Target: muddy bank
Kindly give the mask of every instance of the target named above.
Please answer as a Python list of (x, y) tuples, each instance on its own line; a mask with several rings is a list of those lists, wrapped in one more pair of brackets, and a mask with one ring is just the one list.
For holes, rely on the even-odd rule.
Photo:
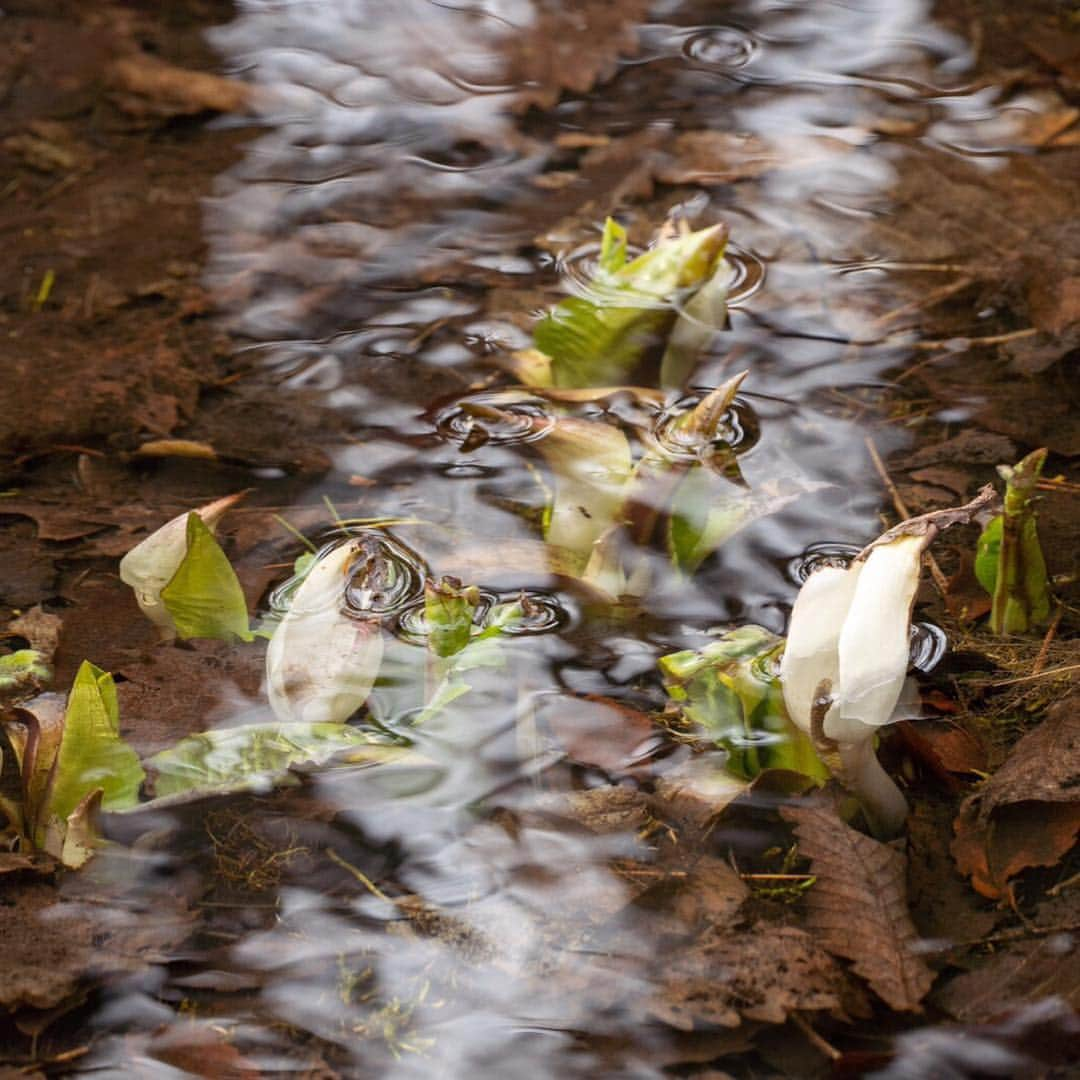
[[(840, 6), (821, 5), (824, 29), (690, 3), (650, 17), (638, 3), (545, 9), (527, 29), (421, 3), (372, 13), (359, 46), (343, 6), (321, 5), (329, 26), (220, 5), (5, 5), (16, 47), (0, 68), (3, 272), (0, 409), (0, 614), (6, 650), (51, 641), (55, 689), (65, 691), (87, 657), (117, 677), (122, 734), (145, 756), (189, 734), (266, 716), (262, 644), (160, 643), (116, 573), (117, 559), (167, 518), (227, 492), (253, 489), (221, 530), (251, 611), (261, 611), (301, 550), (294, 529), (318, 538), (339, 516), (424, 518), (410, 537), (431, 563), (532, 587), (516, 560), (544, 507), (537, 463), (495, 443), (471, 452), (440, 436), (438, 422), (458, 397), (510, 381), (499, 363), (595, 261), (599, 222), (616, 212), (639, 247), (669, 215), (729, 222), (735, 243), (730, 328), (712, 343), (694, 379), (707, 386), (750, 366), (744, 409), (760, 428), (739, 461), (751, 488), (798, 464), (829, 488), (732, 541), (689, 586), (664, 578), (648, 604), (590, 620), (570, 588), (560, 633), (514, 652), (511, 673), (424, 747), (434, 756), (459, 739), (451, 783), (392, 773), (381, 789), (361, 767), (298, 772), (289, 791), (212, 797), (153, 819), (113, 819), (114, 849), (75, 874), (17, 849), (0, 855), (0, 940), (20, 940), (0, 955), (0, 1065), (52, 1073), (170, 1066), (197, 1075), (427, 1075), (435, 1066), (498, 1074), (511, 1047), (523, 1073), (764, 1076), (897, 1075), (977, 1068), (957, 1045), (1012, 1059), (1015, 1075), (1064, 1076), (1075, 1028), (1076, 872), (1077, 393), (1080, 236), (1069, 218), (1080, 181), (1074, 26), (1058, 10), (950, 5), (939, 26), (899, 8), (862, 23), (907, 42), (895, 56), (859, 43)], [(880, 754), (913, 805), (906, 838), (887, 846), (798, 797), (804, 782), (775, 774), (736, 796), (693, 783), (711, 752), (666, 713), (655, 658), (705, 641), (707, 627), (757, 622), (782, 633), (796, 586), (790, 571), (817, 541), (857, 547), (897, 518), (958, 503), (1036, 446), (1050, 449), (1038, 513), (1056, 600), (1051, 625), (1025, 638), (994, 639), (971, 567), (977, 528), (950, 532), (916, 610), (948, 635), (953, 653), (922, 681), (925, 718), (893, 728)], [(202, 31), (230, 22), (214, 39), (239, 80), (222, 81)]]

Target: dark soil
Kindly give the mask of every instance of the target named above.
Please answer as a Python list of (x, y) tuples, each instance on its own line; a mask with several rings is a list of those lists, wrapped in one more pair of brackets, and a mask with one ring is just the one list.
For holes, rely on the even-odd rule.
[[(123, 62), (164, 63), (189, 74), (218, 70), (201, 33), (234, 15), (226, 0), (14, 3), (0, 17), (8, 45), (0, 62), (0, 629), (35, 605), (62, 618), (54, 685), (64, 690), (87, 655), (118, 678), (125, 737), (144, 755), (216, 724), (221, 680), (254, 702), (262, 675), (262, 652), (209, 643), (162, 648), (116, 573), (116, 559), (170, 516), (231, 490), (257, 489), (223, 532), (252, 607), (283, 577), (296, 545), (273, 521), (357, 434), (314, 388), (283, 390), (222, 327), (217, 296), (206, 291), (202, 201), (255, 134), (243, 121), (220, 122), (217, 84), (132, 83)], [(918, 151), (905, 161), (883, 236), (893, 259), (955, 264), (952, 277), (903, 276), (888, 327), (919, 344), (887, 393), (835, 399), (836, 415), (874, 419), (883, 445), (900, 429), (910, 444), (888, 460), (885, 519), (955, 504), (1038, 445), (1050, 448), (1039, 525), (1059, 604), (1051, 633), (1021, 642), (992, 642), (973, 618), (982, 602), (970, 568), (975, 530), (958, 530), (937, 554), (950, 585), (944, 598), (927, 588), (919, 611), (947, 628), (956, 656), (927, 683), (946, 725), (910, 725), (882, 754), (916, 795), (907, 848), (907, 902), (922, 937), (962, 942), (931, 958), (941, 975), (922, 1019), (966, 1026), (969, 1036), (1042, 1062), (1040, 1076), (1064, 1076), (1080, 993), (1075, 975), (1080, 917), (1069, 775), (1053, 773), (1056, 796), (977, 787), (1042, 722), (1076, 753), (1066, 728), (1076, 709), (1080, 585), (1080, 142), (1035, 143), (995, 171), (979, 171), (959, 156)], [(361, 905), (373, 899), (350, 872), (313, 855), (331, 848), (395, 896), (397, 912), (380, 914), (422, 969), (432, 945), (451, 941), (464, 971), (489, 959), (488, 947), (396, 879), (393, 844), (362, 835), (307, 789), (275, 799), (216, 800), (170, 826), (180, 858), (156, 893), (132, 891), (111, 863), (71, 876), (0, 853), (0, 1075), (62, 1075), (78, 1060), (120, 1068), (149, 1057), (199, 1076), (262, 1076), (218, 1028), (172, 1025), (177, 1012), (211, 1016), (216, 1002), (254, 1011), (267, 969), (228, 965), (223, 945), (259, 931), (270, 954), (304, 937), (305, 927), (278, 918), (277, 888), (317, 878), (328, 894)], [(921, 1072), (880, 1075), (943, 1075), (917, 1045), (888, 1042), (915, 1021), (883, 1007), (807, 929), (786, 898), (749, 892), (730, 868), (720, 839), (678, 800), (638, 791), (645, 773), (613, 750), (606, 744), (573, 768), (620, 779), (619, 806), (592, 804), (576, 818), (560, 805), (561, 828), (620, 837), (619, 859), (633, 892), (631, 925), (603, 938), (604, 899), (581, 886), (571, 865), (548, 868), (568, 907), (543, 924), (555, 940), (581, 932), (581, 948), (629, 956), (631, 931), (654, 934), (662, 911), (672, 946), (672, 973), (643, 1020), (639, 1059), (701, 1077), (707, 1063), (747, 1076), (824, 1076), (836, 1042), (845, 1076), (884, 1066), (895, 1048)], [(1080, 25), (1057, 4), (1016, 5), (955, 0), (940, 17), (982, 45), (976, 78), (1052, 94), (1060, 114), (1080, 104)], [(650, 221), (693, 189), (694, 155), (665, 131), (596, 152), (552, 158), (547, 174), (578, 169), (578, 188), (551, 197), (537, 223), (598, 218), (623, 199)], [(1002, 896), (977, 895), (950, 848), (955, 821), (981, 837), (1056, 815), (1061, 842), (1026, 859)], [(340, 1032), (275, 1019), (275, 1050), (304, 1076), (357, 1075), (333, 1056)], [(522, 105), (528, 138), (544, 139), (548, 109), (564, 88), (584, 93), (611, 65), (599, 59), (578, 87), (525, 47), (521, 62), (555, 87)], [(387, 396), (430, 403), (467, 380), (417, 361), (399, 363)], [(127, 1042), (97, 1039), (87, 1020), (118, 985), (144, 1002)], [(626, 1066), (621, 1034), (579, 1033), (593, 1068)], [(524, 322), (534, 297), (493, 287), (486, 313)], [(494, 845), (549, 826), (512, 811), (491, 827)], [(542, 908), (549, 894), (529, 891), (543, 870), (506, 859), (505, 872)], [(801, 970), (797, 991), (753, 976), (786, 963)], [(338, 991), (311, 971), (287, 969), (295, 990)], [(647, 869), (637, 830), (645, 823), (665, 836)], [(152, 445), (171, 438), (212, 448), (208, 458)], [(731, 996), (714, 1000), (714, 971), (736, 972)], [(738, 909), (746, 931), (736, 942), (716, 932)], [(790, 843), (791, 831), (772, 814), (776, 843)], [(602, 995), (601, 978), (567, 992)], [(26, 644), (21, 634), (0, 630), (6, 647)], [(1031, 1012), (1053, 996), (1060, 1012)], [(362, 963), (350, 983), (362, 999)]]

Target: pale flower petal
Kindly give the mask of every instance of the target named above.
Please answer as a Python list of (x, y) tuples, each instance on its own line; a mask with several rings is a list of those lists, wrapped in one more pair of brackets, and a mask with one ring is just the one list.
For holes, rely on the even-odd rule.
[(849, 568), (825, 567), (811, 574), (799, 591), (792, 611), (786, 646), (781, 663), (780, 674), (785, 702), (790, 718), (803, 731), (810, 735), (810, 715), (815, 692), (822, 680), (828, 680), (835, 690), (839, 678), (838, 645), (841, 631), (855, 592), (861, 567), (857, 563)]
[(839, 679), (836, 689), (837, 709), (825, 720), (824, 732), (841, 743), (863, 737), (859, 729), (882, 726), (890, 722), (901, 693), (909, 664), (911, 612), (920, 578), (921, 557), (927, 541), (921, 536), (904, 535), (889, 543), (874, 547), (864, 562), (852, 602), (839, 637), (838, 651)]

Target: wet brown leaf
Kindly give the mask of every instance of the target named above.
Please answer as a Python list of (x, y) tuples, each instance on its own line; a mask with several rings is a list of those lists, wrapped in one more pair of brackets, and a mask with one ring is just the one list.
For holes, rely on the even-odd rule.
[(815, 941), (813, 936), (795, 928), (758, 924), (735, 934), (716, 926), (691, 943), (668, 956), (660, 983), (648, 1011), (677, 1029), (688, 1031), (702, 1025), (736, 1028), (744, 1019), (778, 1024), (795, 1011), (826, 1010), (843, 1016), (845, 1000), (850, 997), (846, 976), (833, 959)]
[(612, 786), (559, 794), (546, 798), (540, 796), (535, 805), (539, 811), (569, 818), (592, 832), (602, 835), (616, 832), (635, 831), (646, 824), (651, 814), (651, 798), (645, 793), (630, 787)]
[(890, 1007), (899, 1011), (917, 1011), (935, 976), (916, 952), (918, 934), (908, 912), (905, 881), (906, 861), (900, 852), (849, 827), (829, 808), (807, 806), (783, 808), (781, 815), (795, 826), (801, 853), (810, 858), (817, 880), (806, 895), (807, 925), (816, 934), (824, 947), (834, 954), (852, 961), (855, 970)]
[(6, 629), (8, 633), (25, 638), (31, 648), (41, 653), (45, 662), (50, 663), (57, 647), (63, 620), (59, 616), (46, 612), (39, 603), (18, 618), (11, 621)]
[(1062, 932), (1039, 940), (1015, 943), (991, 956), (979, 968), (957, 976), (939, 993), (934, 995), (934, 1001), (957, 1019), (970, 1022), (990, 1021), (1007, 1010), (1053, 996), (1064, 999), (1075, 1009), (1080, 1009), (1080, 940), (1075, 933)]
[(955, 838), (952, 850), (958, 866), (982, 895), (997, 899), (1006, 892), (1008, 880), (1029, 867), (1055, 865), (1073, 845), (1080, 830), (1080, 695), (1075, 694), (1050, 709), (1045, 720), (1016, 744), (1005, 763), (981, 789), (965, 801), (954, 824)]
[(632, 769), (654, 733), (652, 719), (643, 712), (598, 695), (575, 697), (561, 695), (542, 699), (537, 710), (538, 720), (549, 728), (573, 760), (617, 774)]
[(954, 787), (955, 783), (950, 774), (984, 774), (988, 767), (987, 749), (975, 734), (953, 723), (940, 720), (914, 721), (898, 726), (896, 734), (910, 753), (948, 786)]
[(146, 1054), (182, 1071), (185, 1075), (215, 1080), (258, 1080), (263, 1075), (260, 1069), (242, 1055), (222, 1031), (208, 1024), (183, 1024), (173, 1026), (154, 1038), (146, 1048)]

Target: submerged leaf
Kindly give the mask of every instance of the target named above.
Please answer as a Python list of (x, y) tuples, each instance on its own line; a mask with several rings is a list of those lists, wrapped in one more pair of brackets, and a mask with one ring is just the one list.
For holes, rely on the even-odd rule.
[(661, 342), (676, 318), (674, 301), (680, 292), (697, 287), (711, 278), (721, 260), (726, 239), (726, 227), (718, 225), (659, 241), (655, 247), (627, 264), (625, 231), (610, 219), (605, 227), (599, 267), (587, 296), (566, 298), (540, 321), (534, 335), (536, 350), (550, 358), (550, 382), (559, 387), (586, 387), (624, 382), (650, 347)]
[(406, 752), (406, 748), (381, 741), (370, 732), (333, 722), (253, 725), (222, 729), (189, 736), (174, 746), (153, 756), (148, 763), (155, 772), (154, 791), (160, 797), (195, 791), (204, 792), (266, 787), (284, 776), (290, 767), (302, 763), (322, 764), (342, 752), (360, 749), (359, 755), (349, 755), (349, 761), (369, 760), (376, 762), (394, 760)]
[(267, 692), (272, 709), (281, 722), (345, 722), (367, 700), (382, 662), (383, 646), (379, 618), (354, 616), (343, 611), (349, 575), (355, 562), (369, 549), (366, 537), (355, 537), (323, 553), (310, 569), (293, 597), (289, 609), (273, 633), (266, 655)]
[(458, 579), (446, 576), (438, 583), (428, 581), (425, 586), (424, 614), (428, 629), (428, 646), (437, 657), (448, 657), (458, 652), (468, 644), (472, 635), (475, 614), (480, 600), (480, 594), (476, 586), (464, 587)]
[(611, 525), (617, 523), (617, 515), (624, 502), (626, 486), (633, 470), (632, 454), (629, 442), (623, 432), (610, 424), (562, 417), (536, 446), (555, 474), (555, 494), (545, 531), (545, 538), (549, 544), (578, 553), (583, 562), (587, 560), (594, 544)]
[(193, 512), (187, 516), (186, 531), (187, 551), (175, 573), (161, 592), (161, 598), (181, 639), (200, 638), (230, 641), (236, 638), (251, 641), (246, 601), (236, 574), (213, 534), (198, 515)]
[(807, 736), (791, 723), (785, 709), (775, 663), (784, 641), (759, 626), (748, 625), (731, 631), (698, 651), (689, 650), (661, 657), (659, 664), (668, 694), (679, 704), (684, 714), (728, 752), (727, 768), (737, 777), (749, 779), (766, 769), (788, 769), (823, 782), (828, 774)]

